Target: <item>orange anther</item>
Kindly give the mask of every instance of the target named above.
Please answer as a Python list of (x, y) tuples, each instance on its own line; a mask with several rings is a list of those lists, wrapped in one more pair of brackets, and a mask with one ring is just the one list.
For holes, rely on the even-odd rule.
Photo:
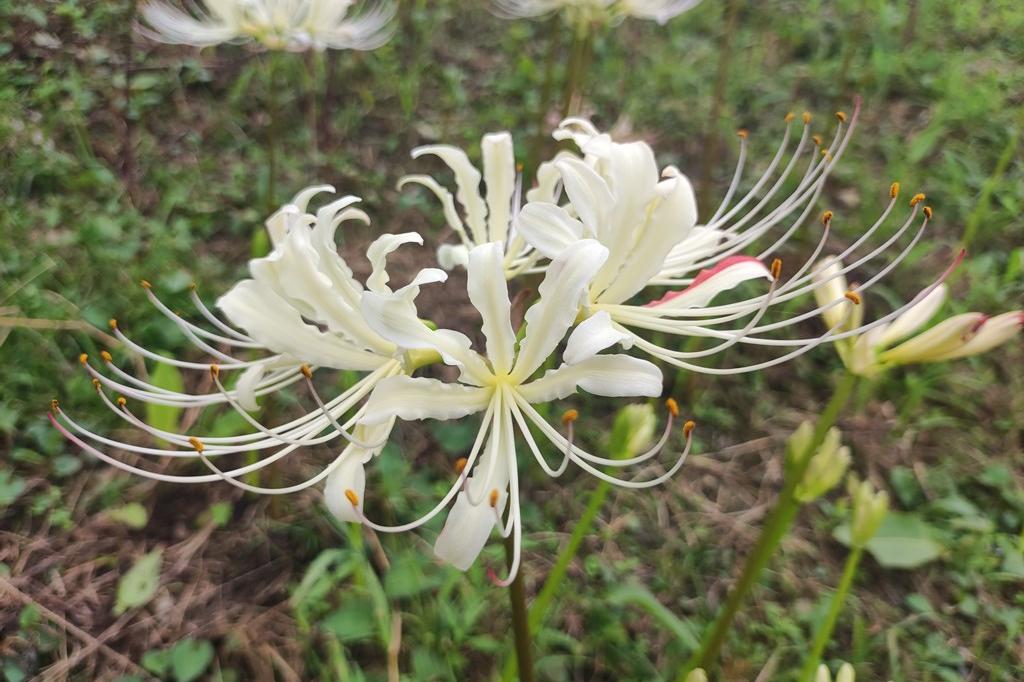
[(357, 493), (353, 490), (349, 488), (344, 491), (344, 494), (347, 500), (351, 503), (353, 507), (359, 507), (359, 497)]
[(919, 193), (914, 195), (910, 201), (910, 206), (915, 206), (926, 198), (926, 195), (922, 193)]
[(900, 182), (893, 182), (890, 187), (890, 197), (895, 198), (899, 195), (900, 189)]
[(794, 113), (790, 111), (785, 115), (784, 120), (787, 124), (793, 121), (795, 117)]
[(822, 213), (821, 220), (822, 224), (827, 226), (832, 219), (834, 215), (831, 210), (827, 210)]
[(312, 379), (312, 370), (308, 364), (303, 364), (300, 368), (301, 374), (308, 379)]
[(92, 382), (94, 388), (98, 393), (101, 389), (101, 383), (99, 379), (93, 377)]
[(679, 417), (679, 407), (677, 401), (673, 398), (669, 397), (665, 402), (666, 407), (671, 415), (674, 417)]
[(57, 400), (53, 399), (50, 403), (51, 411), (56, 412), (59, 410), (59, 404)]
[(189, 437), (188, 441), (192, 446), (197, 453), (203, 453), (205, 448), (202, 442), (198, 438), (194, 437)]
[(116, 318), (111, 318), (108, 322), (109, 327), (113, 330), (115, 330), (118, 328), (118, 324)]
[(860, 295), (858, 293), (851, 290), (844, 293), (844, 297), (852, 302), (857, 305), (860, 305), (862, 300)]
[(79, 361), (82, 365), (86, 365), (88, 361), (88, 354), (84, 353), (81, 353), (79, 357)]
[(926, 218), (930, 220), (933, 216), (933, 211), (931, 207), (930, 206), (926, 206), (923, 208), (923, 212)]
[(496, 488), (491, 490), (489, 497), (489, 503), (492, 508), (496, 508), (498, 503), (499, 496), (499, 492)]
[(214, 379), (219, 378), (220, 368), (219, 370), (219, 365), (215, 364), (211, 364), (209, 367), (210, 374)]
[(152, 288), (151, 284), (148, 280), (142, 279), (140, 283), (142, 287), (148, 290)]
[(813, 134), (812, 139), (814, 141), (815, 145), (820, 147), (822, 144), (822, 138), (818, 135), (814, 135)]
[(126, 407), (127, 402), (126, 398), (122, 396), (119, 396), (116, 401), (119, 407)]
[(841, 122), (846, 122), (847, 117), (844, 111), (837, 111), (835, 115), (837, 119)]
[(812, 119), (811, 113), (807, 112), (803, 112), (802, 115), (802, 120), (805, 125), (810, 123)]
[(562, 423), (566, 425), (570, 424), (578, 419), (579, 414), (576, 409), (569, 409), (563, 414), (562, 419)]
[(461, 475), (465, 469), (468, 463), (468, 459), (464, 457), (455, 461), (454, 467), (457, 474)]
[(770, 273), (773, 279), (778, 280), (781, 274), (782, 264), (782, 260), (779, 258), (774, 258), (771, 264), (770, 269)]
[(747, 139), (749, 135), (749, 132), (745, 129), (739, 129), (737, 132), (737, 136), (743, 139)]
[(696, 425), (693, 420), (688, 420), (683, 427), (683, 433), (684, 437), (689, 438)]
[(100, 354), (104, 362), (108, 363), (112, 362), (112, 358), (111, 354), (107, 351), (106, 350), (102, 350)]

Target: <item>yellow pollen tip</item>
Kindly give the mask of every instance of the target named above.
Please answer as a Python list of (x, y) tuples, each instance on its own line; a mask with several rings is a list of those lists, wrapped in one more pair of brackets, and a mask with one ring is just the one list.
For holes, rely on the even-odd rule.
[(195, 282), (191, 282), (188, 286), (188, 287), (191, 291), (195, 291), (197, 289), (197, 285)]
[(140, 285), (144, 288), (148, 290), (152, 288), (152, 287), (151, 283), (147, 280), (144, 279), (140, 280)]
[(209, 369), (212, 378), (218, 378), (220, 372), (219, 365), (215, 364), (210, 364)]
[(684, 423), (683, 429), (683, 433), (684, 437), (689, 438), (696, 425), (696, 424), (693, 420), (689, 420)]
[(346, 499), (351, 503), (353, 507), (358, 507), (359, 503), (359, 497), (357, 493), (351, 489), (346, 489), (344, 492)]
[(563, 414), (562, 419), (562, 423), (566, 425), (570, 424), (578, 419), (579, 414), (576, 409), (569, 409)]
[(811, 113), (807, 112), (803, 112), (801, 117), (803, 122), (805, 125), (810, 123), (812, 119)]
[(50, 403), (51, 411), (56, 412), (59, 410), (59, 405), (58, 400), (54, 399), (50, 401)]
[(821, 149), (821, 154), (823, 157), (830, 158), (830, 153), (828, 149), (824, 148)]
[(205, 448), (203, 444), (198, 438), (194, 437), (189, 437), (188, 441), (192, 446), (196, 452), (200, 453), (204, 452)]
[(86, 365), (88, 361), (88, 354), (84, 353), (82, 353), (79, 357), (79, 361), (81, 365)]
[(770, 273), (773, 279), (778, 280), (781, 274), (782, 264), (782, 260), (779, 258), (774, 258), (772, 262), (770, 268)]
[(457, 474), (461, 475), (465, 469), (468, 463), (468, 459), (463, 457), (456, 460), (454, 467)]
[(851, 290), (844, 293), (844, 297), (852, 302), (856, 305), (860, 305), (862, 300), (859, 294)]
[(312, 379), (312, 371), (308, 364), (303, 364), (300, 368), (300, 373), (308, 379)]
[(822, 138), (818, 135), (814, 135), (813, 134), (812, 139), (814, 141), (815, 145), (819, 147), (822, 146)]
[(112, 362), (112, 358), (111, 354), (107, 351), (103, 349), (100, 354), (104, 362), (108, 363)]
[(914, 195), (910, 201), (910, 206), (915, 206), (922, 201), (925, 201), (926, 195), (922, 193), (919, 193)]
[(792, 122), (794, 120), (795, 116), (793, 112), (789, 112), (785, 115), (784, 120), (787, 124), (788, 123)]
[(496, 488), (491, 490), (489, 497), (489, 503), (492, 508), (496, 508), (498, 503), (499, 496), (499, 492)]
[(847, 118), (846, 113), (842, 111), (837, 111), (835, 114), (836, 118), (841, 122), (845, 123)]
[(743, 139), (747, 139), (749, 135), (749, 132), (745, 129), (740, 129), (736, 132), (737, 136)]
[(900, 190), (900, 182), (893, 182), (890, 187), (890, 197), (894, 199), (898, 197)]
[(109, 327), (113, 330), (115, 330), (118, 328), (118, 324), (116, 318), (111, 318), (108, 322)]
[(933, 216), (933, 211), (931, 207), (930, 206), (926, 206), (923, 208), (923, 212), (926, 218), (930, 220)]
[(126, 407), (127, 402), (126, 398), (122, 396), (119, 396), (116, 401), (119, 407)]
[(822, 213), (821, 220), (822, 224), (827, 226), (832, 219), (834, 215), (831, 210), (827, 210)]
[(99, 379), (93, 378), (92, 383), (94, 388), (98, 393), (101, 389), (101, 383)]
[(665, 402), (666, 407), (670, 414), (674, 417), (679, 417), (679, 407), (677, 401), (673, 398), (669, 397)]
[(521, 163), (517, 163), (515, 166), (516, 172), (519, 173), (523, 172), (525, 166)]

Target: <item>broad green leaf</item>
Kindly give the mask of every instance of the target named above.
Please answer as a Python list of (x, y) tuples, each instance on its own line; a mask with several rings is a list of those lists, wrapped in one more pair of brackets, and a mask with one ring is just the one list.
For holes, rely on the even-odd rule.
[(202, 640), (186, 639), (177, 643), (170, 651), (170, 665), (173, 676), (177, 682), (191, 682), (199, 677), (209, 666), (214, 656), (214, 649), (210, 641)]
[[(882, 566), (890, 568), (915, 568), (936, 559), (942, 554), (943, 547), (935, 538), (936, 534), (935, 529), (915, 514), (890, 511), (874, 536), (865, 547)], [(850, 532), (848, 524), (842, 524), (833, 532), (833, 537), (846, 546), (850, 546)]]
[(135, 529), (140, 529), (144, 527), (148, 521), (148, 514), (146, 510), (140, 503), (132, 502), (119, 507), (108, 510), (104, 513), (108, 519)]
[(411, 596), (432, 589), (440, 583), (440, 577), (436, 575), (428, 579), (423, 570), (423, 562), (418, 556), (406, 555), (393, 562), (384, 577), (384, 588), (387, 595), (393, 599)]
[(149, 602), (153, 597), (159, 584), (160, 569), (162, 558), (162, 550), (155, 550), (139, 558), (134, 565), (121, 578), (118, 584), (116, 600), (113, 611), (114, 615), (119, 615), (130, 608), (141, 606)]
[[(173, 432), (177, 430), (181, 414), (181, 408), (147, 403), (146, 408), (146, 422), (151, 426), (161, 430)], [(184, 392), (184, 387), (182, 376), (176, 367), (165, 363), (158, 363), (150, 376), (150, 382), (156, 387), (171, 391)]]
[(366, 595), (356, 595), (349, 592), (341, 607), (332, 612), (320, 623), (320, 627), (336, 637), (343, 642), (348, 642), (368, 639), (374, 636), (376, 628), (376, 619), (373, 601)]

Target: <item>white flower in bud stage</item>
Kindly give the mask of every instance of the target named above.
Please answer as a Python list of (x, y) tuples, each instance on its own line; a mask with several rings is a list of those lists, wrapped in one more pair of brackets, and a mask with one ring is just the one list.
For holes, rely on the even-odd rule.
[(574, 26), (583, 23), (615, 23), (629, 17), (656, 21), (662, 24), (700, 4), (701, 0), (493, 0), (498, 14), (510, 18), (529, 18), (557, 12), (561, 12), (567, 21)]
[[(465, 571), (479, 554), (496, 525), (503, 537), (513, 536), (514, 556), (508, 579), (495, 582), (508, 585), (518, 570), (521, 545), (520, 488), (516, 439), (517, 430), (537, 462), (549, 476), (560, 476), (570, 461), (598, 478), (629, 488), (647, 488), (665, 480), (681, 467), (691, 442), (692, 422), (685, 427), (686, 446), (676, 463), (662, 475), (643, 481), (618, 479), (604, 472), (601, 467), (621, 467), (648, 461), (665, 446), (673, 423), (671, 417), (661, 438), (647, 452), (620, 460), (595, 456), (573, 445), (572, 425), (577, 413), (570, 411), (563, 420), (570, 432), (563, 437), (532, 405), (567, 397), (580, 389), (602, 396), (660, 396), (663, 376), (653, 363), (620, 354), (598, 355), (615, 341), (589, 338), (583, 328), (577, 328), (569, 338), (565, 363), (537, 378), (532, 377), (548, 361), (572, 325), (589, 282), (608, 256), (606, 248), (591, 240), (585, 240), (552, 262), (539, 289), (539, 298), (525, 313), (525, 330), (519, 343), (510, 319), (511, 309), (506, 280), (499, 275), (504, 254), (500, 243), (476, 245), (468, 254), (468, 294), (481, 316), (487, 351), (483, 356), (472, 349), (470, 340), (461, 333), (444, 329), (432, 330), (417, 318), (414, 300), (420, 289), (415, 284), (391, 293), (367, 293), (361, 302), (365, 319), (376, 332), (400, 347), (440, 354), (444, 362), (461, 370), (458, 383), (446, 383), (435, 379), (395, 376), (381, 382), (372, 393), (359, 423), (370, 426), (396, 419), (455, 419), (483, 412), (482, 423), (469, 455), (456, 466), (458, 475), (446, 496), (429, 512), (413, 522), (393, 527), (382, 526), (363, 517), (362, 522), (377, 530), (396, 533), (422, 525), (454, 503), (434, 548), (437, 557)], [(549, 466), (531, 434), (531, 424), (565, 454), (559, 466)], [(668, 409), (673, 418), (679, 410), (671, 400)]]
[[(933, 318), (948, 296), (947, 286), (942, 284), (918, 296), (914, 305), (903, 308), (901, 314), (890, 316), (891, 322), (877, 326), (862, 334), (836, 342), (836, 349), (848, 370), (857, 375), (873, 377), (890, 368), (902, 365), (945, 361), (984, 353), (1006, 342), (1018, 334), (1024, 325), (1024, 311), (1012, 311), (991, 317), (975, 312), (956, 315), (942, 321), (923, 332), (916, 333)], [(819, 285), (814, 293), (819, 303), (825, 303), (847, 287), (841, 261), (835, 257), (825, 259), (814, 271)], [(824, 317), (826, 325), (835, 326), (838, 319), (828, 317), (828, 310)]]
[[(113, 319), (110, 327), (123, 345), (137, 356), (184, 370), (208, 371), (213, 391), (188, 393), (155, 386), (117, 367), (108, 351), (101, 354), (108, 373), (102, 373), (80, 357), (104, 403), (128, 424), (153, 436), (172, 447), (149, 447), (114, 440), (90, 431), (71, 418), (54, 400), (51, 420), (63, 434), (93, 455), (123, 470), (160, 481), (198, 483), (223, 480), (248, 491), (271, 494), (293, 493), (327, 479), (328, 504), (341, 518), (358, 519), (351, 504), (338, 505), (332, 489), (351, 490), (357, 509), (361, 504), (364, 463), (380, 452), (390, 433), (393, 419), (371, 426), (356, 425), (370, 391), (383, 379), (410, 372), (437, 356), (405, 351), (367, 326), (360, 312), (362, 298), (370, 293), (389, 295), (386, 256), (402, 244), (423, 242), (417, 233), (385, 234), (373, 242), (366, 253), (373, 269), (364, 286), (357, 281), (335, 247), (334, 234), (340, 223), (351, 220), (370, 221), (363, 211), (353, 206), (360, 199), (347, 195), (310, 214), (305, 211), (311, 197), (334, 188), (323, 186), (306, 189), (265, 222), (274, 248), (268, 256), (250, 261), (250, 278), (239, 282), (217, 302), (227, 322), (208, 309), (192, 289), (192, 301), (213, 330), (189, 321), (172, 311), (156, 295), (147, 281), (143, 283), (148, 298), (210, 360), (198, 363), (162, 356), (135, 343)], [(154, 428), (133, 413), (131, 406), (134, 401), (185, 409), (228, 406), (244, 419), (253, 431), (239, 436), (180, 434)], [(282, 488), (261, 488), (238, 479), (273, 464), (298, 449), (326, 444), (340, 437), (349, 443), (326, 468), (306, 481)], [(270, 428), (251, 414), (259, 409), (257, 400), (299, 382), (303, 383), (317, 407), (290, 422)], [(151, 471), (117, 460), (86, 441), (136, 454), (175, 458), (200, 458), (213, 472), (205, 475), (176, 475)], [(317, 367), (365, 372), (365, 376), (339, 395), (325, 403), (311, 380)], [(254, 463), (225, 471), (213, 463), (217, 457), (254, 452), (266, 454)], [(413, 285), (445, 279), (443, 271), (425, 268), (414, 277)], [(262, 357), (245, 360), (237, 356), (262, 353)], [(120, 396), (112, 400), (106, 390)], [(233, 383), (225, 377), (238, 375)]]
[[(823, 231), (813, 253), (785, 280), (780, 259), (764, 263), (807, 223), (828, 176), (848, 145), (860, 104), (851, 117), (838, 113), (839, 126), (827, 147), (810, 131), (811, 115), (803, 114), (803, 130), (793, 150), (789, 124), (777, 153), (747, 193), (736, 198), (746, 158), (747, 134), (741, 130), (739, 162), (724, 199), (706, 224), (698, 225), (695, 199), (688, 179), (672, 166), (659, 173), (652, 149), (645, 142), (617, 143), (582, 119), (566, 119), (555, 133), (556, 139), (575, 141), (583, 156), (562, 153), (548, 165), (561, 179), (556, 200), (528, 201), (513, 222), (514, 231), (544, 257), (552, 258), (586, 239), (595, 239), (608, 248), (610, 257), (595, 276), (579, 314), (591, 337), (614, 339), (679, 368), (711, 374), (729, 374), (758, 370), (793, 359), (823, 343), (853, 337), (880, 326), (912, 307), (938, 286), (941, 277), (913, 301), (884, 318), (865, 325), (853, 325), (859, 293), (844, 291), (813, 309), (762, 325), (761, 321), (768, 310), (811, 295), (818, 285), (810, 271), (826, 243), (832, 212), (822, 214)], [(912, 237), (857, 292), (869, 289), (904, 259), (920, 238), (931, 214), (919, 195), (912, 198), (910, 214), (896, 233), (833, 275), (833, 279), (886, 253), (924, 215)], [(786, 351), (776, 358), (737, 367), (723, 368), (704, 366), (698, 361), (738, 344), (772, 347)], [(777, 334), (819, 314), (831, 315), (835, 323), (824, 335), (808, 338), (777, 338)], [(677, 337), (699, 337), (716, 342), (706, 349), (678, 351), (678, 340), (661, 346), (638, 336), (641, 330)], [(769, 291), (731, 303), (712, 305), (713, 299), (743, 283), (767, 279)], [(841, 255), (846, 258), (875, 236), (897, 203), (898, 183), (890, 188), (890, 202), (877, 221)], [(653, 286), (674, 289), (654, 300), (646, 291)], [(752, 256), (740, 254), (763, 240), (770, 240)], [(778, 196), (787, 182), (796, 186), (788, 195)]]
[(392, 35), (391, 21), (394, 15), (394, 5), (390, 2), (371, 3), (356, 15), (348, 16), (355, 3), (351, 0), (204, 0), (205, 8), (193, 5), (191, 14), (161, 0), (148, 0), (138, 9), (145, 23), (141, 30), (148, 37), (161, 42), (205, 47), (222, 43), (254, 41), (271, 50), (296, 51), (338, 49), (370, 50), (382, 46)]

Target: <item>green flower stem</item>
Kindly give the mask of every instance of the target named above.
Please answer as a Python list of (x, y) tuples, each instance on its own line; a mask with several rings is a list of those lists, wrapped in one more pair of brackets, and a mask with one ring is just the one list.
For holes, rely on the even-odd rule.
[[(528, 622), (528, 616), (523, 579), (523, 572), (520, 568), (509, 588), (516, 655), (514, 660), (518, 663), (519, 678), (520, 682), (534, 682), (534, 677), (533, 669), (531, 628)], [(504, 541), (507, 563), (511, 567), (514, 557), (514, 542), (511, 536)]]
[(574, 28), (570, 60), (567, 70), (567, 76), (564, 86), (562, 113), (564, 118), (576, 113), (575, 109), (579, 102), (579, 96), (584, 86), (586, 74), (590, 64), (593, 47), (593, 37), (591, 27), (584, 22)]
[(805, 660), (799, 679), (805, 682), (813, 682), (815, 674), (825, 648), (830, 639), (856, 573), (863, 551), (863, 547), (854, 547), (848, 556), (839, 585), (831, 600), (826, 618), (817, 631), (812, 646), (810, 654)]
[(279, 128), (280, 109), (276, 59), (273, 54), (268, 54), (265, 62), (268, 93), (268, 104), (269, 124), (266, 133), (268, 164), (268, 170), (265, 203), (265, 212), (268, 217), (276, 208), (275, 197), (276, 193), (277, 157), (277, 139)]
[(562, 34), (557, 19), (551, 19), (549, 28), (548, 45), (544, 59), (544, 69), (541, 93), (536, 114), (534, 137), (526, 161), (525, 170), (530, 176), (524, 174), (523, 183), (524, 187), (530, 187), (533, 180), (532, 174), (536, 171), (536, 166), (542, 156), (547, 137), (546, 124), (547, 116), (552, 104), (555, 64), (558, 45)]
[(827, 432), (835, 423), (840, 412), (848, 401), (858, 381), (858, 377), (852, 373), (844, 372), (829, 401), (817, 420), (811, 442), (802, 457), (797, 458), (801, 463), (786, 472), (786, 478), (777, 503), (766, 521), (761, 534), (722, 610), (704, 639), (702, 647), (694, 653), (677, 677), (678, 682), (683, 682), (690, 671), (698, 667), (708, 670), (713, 666), (728, 635), (734, 618), (788, 530), (801, 505), (794, 493), (809, 464), (812, 454), (821, 446)]

